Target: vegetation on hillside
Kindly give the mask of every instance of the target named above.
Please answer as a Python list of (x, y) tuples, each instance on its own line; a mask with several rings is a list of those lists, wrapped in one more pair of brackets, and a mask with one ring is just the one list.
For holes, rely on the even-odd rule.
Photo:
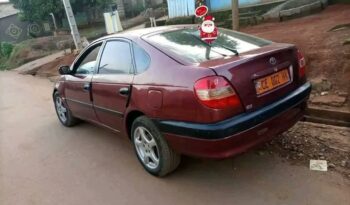
[[(62, 0), (10, 0), (10, 2), (14, 4), (14, 7), (20, 10), (20, 16), (22, 20), (33, 21), (40, 22), (48, 19), (50, 14), (53, 13), (56, 17), (57, 22), (59, 26), (62, 26), (62, 20), (65, 16), (65, 12)], [(81, 12), (83, 11), (87, 13), (89, 24), (93, 22), (90, 22), (97, 13), (93, 11), (99, 10), (102, 11), (107, 8), (112, 3), (116, 2), (113, 0), (70, 0), (72, 8), (74, 12)]]
[[(0, 43), (0, 70), (7, 70), (15, 68), (29, 62), (43, 57), (51, 54), (57, 52), (62, 49), (67, 48), (66, 45), (69, 47), (70, 42), (72, 41), (69, 35), (54, 37), (44, 37), (32, 39), (27, 40), (17, 44), (13, 44), (2, 42), (4, 43)], [(58, 44), (64, 44), (63, 48), (59, 48), (62, 46), (58, 46)]]

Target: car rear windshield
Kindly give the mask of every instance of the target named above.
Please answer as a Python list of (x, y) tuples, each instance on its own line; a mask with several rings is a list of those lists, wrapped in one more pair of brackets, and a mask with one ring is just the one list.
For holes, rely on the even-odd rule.
[(150, 43), (168, 55), (180, 61), (184, 60), (187, 63), (199, 63), (210, 60), (222, 58), (229, 56), (254, 50), (270, 44), (272, 42), (249, 35), (224, 29), (219, 29), (219, 34), (217, 39), (211, 45), (201, 40), (199, 36), (199, 30), (196, 28), (185, 28), (157, 34), (149, 36), (145, 39)]

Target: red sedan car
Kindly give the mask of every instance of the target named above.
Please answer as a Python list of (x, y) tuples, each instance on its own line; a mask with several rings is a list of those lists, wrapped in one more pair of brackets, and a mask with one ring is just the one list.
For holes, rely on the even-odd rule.
[(71, 66), (62, 66), (59, 70), (61, 77), (55, 86), (53, 96), (58, 117), (62, 124), (69, 127), (74, 125), (81, 119), (103, 126), (131, 139), (137, 156), (144, 168), (150, 173), (157, 176), (163, 176), (173, 171), (180, 164), (180, 154), (208, 158), (227, 158), (243, 152), (287, 130), (303, 117), (303, 112), (312, 87), (306, 80), (304, 58), (294, 45), (275, 43), (249, 35), (224, 29), (219, 29), (220, 34), (214, 43), (208, 44), (200, 39), (197, 26), (171, 26), (131, 31), (105, 37), (95, 41), (83, 50)]

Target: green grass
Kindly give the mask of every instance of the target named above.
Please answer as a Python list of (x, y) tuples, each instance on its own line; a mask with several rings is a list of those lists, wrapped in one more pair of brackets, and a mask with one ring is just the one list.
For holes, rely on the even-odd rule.
[[(16, 68), (31, 61), (44, 57), (58, 51), (56, 44), (56, 41), (67, 40), (67, 37), (46, 37), (49, 39), (44, 39), (45, 37), (42, 38), (35, 38), (24, 41), (14, 45), (11, 55), (7, 58), (3, 56), (0, 56), (0, 70), (8, 70)], [(90, 41), (91, 41), (100, 37), (106, 35), (106, 32), (104, 24), (98, 24), (87, 28), (83, 28), (79, 29), (81, 36), (85, 37)]]
[(31, 40), (32, 39), (25, 41), (24, 41), (20, 43), (14, 45), (13, 51), (12, 52), (8, 59), (5, 59), (4, 62), (4, 66), (6, 70), (16, 68), (16, 67), (21, 65), (22, 64), (21, 61), (23, 59), (18, 59), (19, 54), (24, 50), (22, 49), (28, 48), (30, 44)]
[(7, 63), (7, 59), (3, 57), (0, 56), (0, 71), (5, 70), (7, 70), (8, 67), (6, 61)]
[[(46, 45), (41, 45), (37, 41), (37, 39), (30, 39), (25, 41), (24, 41), (14, 45), (14, 46), (13, 50), (11, 54), (8, 58), (4, 57), (0, 57), (0, 70), (8, 70), (16, 68), (24, 64), (29, 62), (46, 56), (51, 54), (58, 49), (52, 47), (54, 44), (54, 42), (52, 46), (47, 43), (42, 43)], [(34, 45), (40, 45), (42, 49), (38, 49), (36, 50), (32, 48), (36, 46)], [(29, 58), (25, 53), (29, 53), (32, 54)]]

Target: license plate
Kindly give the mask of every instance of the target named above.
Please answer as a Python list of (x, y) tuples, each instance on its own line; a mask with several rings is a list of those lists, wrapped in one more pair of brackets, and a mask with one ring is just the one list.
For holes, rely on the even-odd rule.
[(283, 70), (268, 76), (257, 80), (255, 82), (256, 93), (259, 95), (263, 94), (272, 90), (276, 88), (284, 85), (290, 82), (290, 78), (288, 69), (284, 69), (286, 70)]

